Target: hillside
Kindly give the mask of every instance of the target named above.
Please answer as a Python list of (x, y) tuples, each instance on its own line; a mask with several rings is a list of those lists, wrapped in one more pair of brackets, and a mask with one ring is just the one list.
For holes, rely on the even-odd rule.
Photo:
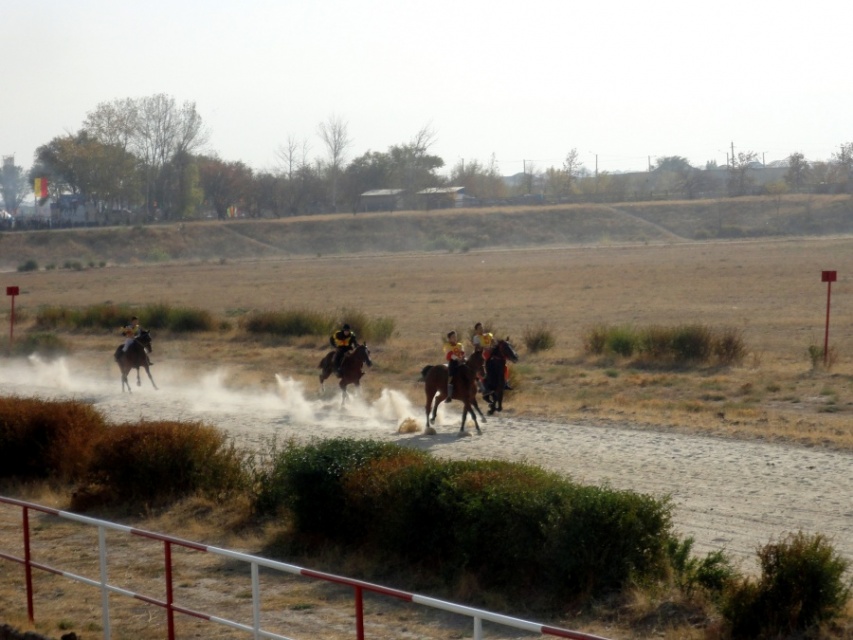
[(284, 258), (304, 256), (426, 251), (455, 252), (486, 248), (635, 243), (672, 243), (723, 238), (756, 238), (853, 233), (853, 200), (848, 196), (799, 195), (780, 197), (756, 197), (714, 200), (450, 210), (367, 214), (343, 214), (267, 220), (200, 221), (139, 226), (88, 228), (25, 232), (0, 231), (0, 270), (13, 270), (31, 259), (41, 268), (102, 264), (132, 264), (175, 261), (204, 261)]

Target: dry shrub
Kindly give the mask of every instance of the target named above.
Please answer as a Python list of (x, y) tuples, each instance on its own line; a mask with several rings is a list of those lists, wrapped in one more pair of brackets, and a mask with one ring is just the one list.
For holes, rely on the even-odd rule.
[(787, 637), (841, 617), (850, 599), (851, 585), (845, 575), (850, 563), (839, 554), (822, 534), (809, 535), (799, 532), (766, 545), (757, 551), (761, 567), (761, 577), (756, 581), (746, 579), (735, 584), (727, 591), (722, 609), (724, 617), (729, 624), (732, 638)]
[(197, 494), (218, 498), (247, 487), (248, 483), (243, 454), (238, 452), (233, 443), (228, 444), (225, 433), (213, 427), (197, 422), (160, 421), (120, 425), (109, 430), (96, 447), (90, 468), (86, 498), (94, 502), (114, 502), (160, 504), (185, 496)]
[(102, 415), (90, 405), (77, 401), (55, 401), (16, 397), (0, 397), (0, 477), (13, 477), (54, 478), (64, 481), (79, 479), (85, 474), (96, 442), (106, 430), (106, 423)]

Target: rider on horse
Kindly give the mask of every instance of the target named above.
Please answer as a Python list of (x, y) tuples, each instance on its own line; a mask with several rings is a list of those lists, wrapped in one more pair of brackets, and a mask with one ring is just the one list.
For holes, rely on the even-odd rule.
[(333, 333), (330, 337), (330, 343), (335, 352), (333, 364), (337, 376), (341, 378), (341, 365), (345, 354), (353, 350), (358, 344), (356, 336), (352, 331), (349, 324), (344, 324), (340, 330)]
[[(493, 334), (489, 332), (485, 332), (482, 323), (478, 322), (475, 325), (475, 333), (472, 339), (474, 345), (475, 351), (482, 351), (484, 359), (487, 363), (497, 342)], [(504, 388), (507, 390), (513, 390), (509, 383), (509, 370), (507, 365), (504, 369)], [(481, 384), (481, 392), (486, 394), (486, 390), (483, 384)]]
[[(474, 329), (475, 332), (472, 338), (472, 342), (474, 347), (474, 351), (482, 353), (484, 361), (488, 362), (494, 342), (494, 335), (490, 332), (485, 332), (481, 322), (476, 322)], [(477, 381), (481, 394), (486, 392), (485, 385), (481, 375), (477, 375)]]
[(465, 363), (465, 353), (464, 348), (461, 343), (457, 341), (457, 335), (455, 331), (450, 331), (447, 335), (447, 341), (444, 346), (445, 357), (448, 363), (448, 385), (446, 402), (451, 402), (453, 393), (454, 379), (457, 372), (460, 366)]
[[(121, 350), (126, 353), (131, 344), (139, 337), (141, 331), (138, 317), (134, 316), (130, 320), (122, 329), (122, 334), (126, 338)], [(148, 357), (146, 352), (146, 359), (147, 357), (149, 366), (153, 364)]]

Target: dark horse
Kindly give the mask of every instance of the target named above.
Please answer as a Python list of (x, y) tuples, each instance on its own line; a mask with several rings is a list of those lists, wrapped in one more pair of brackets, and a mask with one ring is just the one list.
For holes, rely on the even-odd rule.
[[(346, 387), (351, 384), (360, 387), (360, 380), (364, 374), (362, 365), (373, 366), (370, 357), (370, 352), (366, 344), (361, 344), (351, 351), (346, 353), (341, 362), (341, 373), (339, 384), (342, 391), (342, 401), (341, 406), (343, 406), (348, 398)], [(321, 391), (325, 390), (325, 380), (332, 375), (335, 351), (330, 351), (320, 362), (321, 372), (319, 376)]]
[[(462, 423), (460, 428), (459, 435), (465, 435), (465, 425), (468, 414), (472, 417), (478, 434), (482, 433), (477, 420), (476, 411), (485, 422), (485, 417), (479, 407), (477, 401), (477, 376), (482, 372), (483, 360), (481, 353), (474, 353), (467, 361), (465, 366), (459, 367), (454, 380), (452, 400), (463, 401)], [(426, 398), (425, 410), (426, 414), (426, 422), (425, 433), (432, 435), (436, 431), (429, 425), (434, 424), (439, 404), (447, 398), (448, 376), (448, 367), (444, 365), (427, 365), (422, 369), (421, 378), (424, 382)]]
[(518, 356), (508, 339), (498, 340), (496, 345), (492, 348), (490, 357), (486, 362), (486, 377), (485, 384), (486, 390), (483, 396), (489, 403), (489, 416), (496, 411), (502, 411), (502, 403), (506, 380), (505, 372), (507, 360), (514, 363), (518, 361)]
[(132, 369), (136, 369), (137, 375), (137, 385), (141, 387), (141, 382), (139, 368), (144, 368), (154, 388), (158, 389), (152, 378), (149, 367), (148, 353), (152, 352), (152, 342), (150, 334), (148, 330), (142, 330), (140, 333), (128, 347), (127, 351), (123, 351), (123, 345), (116, 350), (114, 357), (119, 366), (121, 371), (122, 391), (127, 387), (127, 391), (131, 393), (131, 387), (128, 381), (128, 374)]

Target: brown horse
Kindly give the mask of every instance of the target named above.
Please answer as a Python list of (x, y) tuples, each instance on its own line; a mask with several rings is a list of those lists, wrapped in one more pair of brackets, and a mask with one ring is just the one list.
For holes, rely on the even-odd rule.
[[(373, 366), (370, 357), (370, 352), (366, 344), (361, 344), (351, 351), (346, 353), (341, 362), (341, 373), (339, 384), (342, 391), (342, 408), (346, 402), (348, 395), (346, 387), (351, 384), (360, 387), (360, 379), (364, 374), (362, 365)], [(321, 392), (325, 391), (325, 380), (333, 374), (333, 366), (335, 351), (330, 351), (320, 362), (319, 367), (321, 371), (319, 377)]]
[[(485, 423), (485, 417), (477, 404), (477, 375), (482, 372), (483, 362), (482, 354), (474, 353), (467, 361), (465, 366), (459, 367), (454, 380), (452, 400), (463, 401), (462, 423), (460, 428), (459, 435), (465, 435), (465, 425), (468, 414), (472, 417), (478, 434), (482, 433), (477, 420), (475, 409)], [(447, 398), (448, 378), (448, 367), (444, 365), (426, 365), (421, 372), (421, 378), (424, 383), (426, 398), (425, 410), (426, 414), (426, 420), (425, 433), (432, 435), (436, 432), (431, 426), (435, 422), (438, 406)]]
[(498, 341), (492, 349), (489, 358), (486, 362), (486, 377), (485, 384), (486, 390), (483, 396), (489, 403), (489, 416), (496, 411), (502, 411), (502, 403), (506, 380), (505, 374), (507, 361), (518, 362), (518, 356), (508, 339)]
[(131, 392), (131, 387), (128, 381), (128, 374), (131, 369), (136, 369), (137, 375), (137, 386), (141, 386), (141, 382), (139, 368), (144, 368), (155, 390), (158, 388), (154, 382), (150, 372), (148, 356), (147, 354), (153, 351), (150, 333), (148, 330), (142, 330), (140, 333), (128, 347), (126, 351), (120, 345), (113, 356), (121, 369), (122, 392), (126, 387), (128, 392)]

